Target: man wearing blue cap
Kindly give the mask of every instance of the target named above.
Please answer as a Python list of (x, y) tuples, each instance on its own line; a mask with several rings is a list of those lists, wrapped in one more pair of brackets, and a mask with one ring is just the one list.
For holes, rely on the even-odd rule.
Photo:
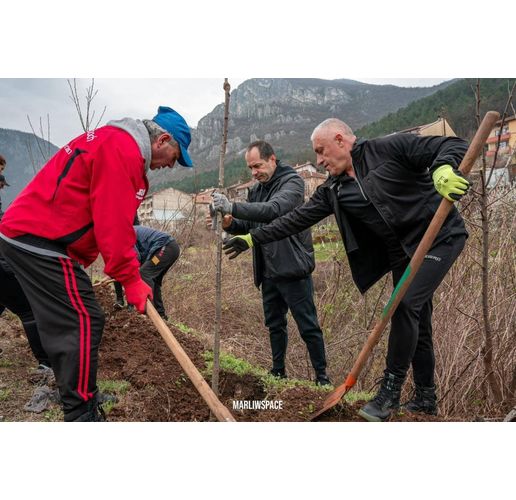
[(63, 405), (65, 421), (98, 421), (103, 419), (98, 404), (96, 378), (99, 346), (104, 325), (104, 315), (96, 300), (89, 278), (81, 266), (88, 267), (101, 253), (105, 265), (104, 272), (124, 285), (127, 301), (141, 313), (145, 313), (146, 301), (153, 296), (150, 286), (140, 277), (140, 266), (134, 248), (136, 237), (133, 227), (135, 214), (148, 189), (147, 171), (174, 166), (176, 161), (186, 167), (193, 167), (187, 150), (191, 140), (189, 127), (181, 115), (172, 109), (161, 106), (152, 120), (123, 119), (109, 122), (106, 126), (87, 132), (69, 142), (54, 155), (12, 203), (0, 222), (0, 253), (14, 272), (29, 302), (39, 329), (40, 336), (55, 373)]

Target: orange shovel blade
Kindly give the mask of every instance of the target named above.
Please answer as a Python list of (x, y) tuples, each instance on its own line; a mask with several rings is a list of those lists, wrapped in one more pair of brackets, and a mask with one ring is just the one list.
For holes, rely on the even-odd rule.
[(322, 408), (316, 412), (311, 416), (310, 420), (315, 420), (327, 411), (329, 410), (339, 403), (344, 395), (354, 386), (356, 382), (356, 378), (350, 374), (349, 374), (344, 382), (328, 395), (326, 399), (324, 400)]

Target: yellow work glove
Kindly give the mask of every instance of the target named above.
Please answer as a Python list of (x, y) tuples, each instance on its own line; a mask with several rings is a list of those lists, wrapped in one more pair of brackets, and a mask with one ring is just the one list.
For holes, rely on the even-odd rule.
[(437, 168), (432, 175), (435, 188), (440, 195), (452, 202), (459, 200), (462, 196), (466, 194), (470, 186), (469, 181), (463, 177), (459, 170), (453, 168), (451, 165), (446, 164)]
[(225, 252), (225, 254), (229, 256), (229, 259), (234, 259), (241, 253), (253, 247), (253, 241), (250, 233), (243, 235), (238, 235), (225, 240), (224, 241), (223, 249)]

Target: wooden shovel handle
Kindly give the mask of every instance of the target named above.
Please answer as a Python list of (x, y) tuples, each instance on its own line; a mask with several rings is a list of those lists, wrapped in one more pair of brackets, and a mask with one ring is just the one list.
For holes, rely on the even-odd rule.
[(210, 409), (216, 417), (218, 421), (225, 422), (235, 422), (235, 419), (229, 411), (220, 401), (199, 372), (179, 343), (174, 336), (149, 299), (147, 299), (146, 308), (146, 312), (176, 359)]

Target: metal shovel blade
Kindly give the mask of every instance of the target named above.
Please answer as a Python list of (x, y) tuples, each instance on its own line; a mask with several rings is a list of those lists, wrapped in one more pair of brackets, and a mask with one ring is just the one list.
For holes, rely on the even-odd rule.
[(324, 401), (322, 408), (313, 414), (310, 419), (312, 421), (316, 420), (323, 414), (338, 404), (346, 393), (353, 387), (357, 380), (350, 374), (342, 384), (338, 386), (335, 390), (330, 393)]

